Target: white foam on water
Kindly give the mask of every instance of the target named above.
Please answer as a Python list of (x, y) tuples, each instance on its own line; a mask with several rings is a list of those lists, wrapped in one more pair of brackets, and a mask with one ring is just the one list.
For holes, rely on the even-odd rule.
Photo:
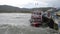
[[(53, 34), (55, 33), (51, 33), (49, 30), (48, 32), (49, 28), (47, 31), (47, 28), (43, 28), (39, 27), (41, 28), (31, 27), (29, 21), (29, 20), (31, 16), (31, 14), (25, 13), (0, 13), (0, 34)], [(57, 32), (57, 34), (58, 34), (58, 33)]]

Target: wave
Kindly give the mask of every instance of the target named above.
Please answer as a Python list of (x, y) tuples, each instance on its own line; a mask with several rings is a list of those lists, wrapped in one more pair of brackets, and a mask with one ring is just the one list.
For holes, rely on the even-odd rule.
[[(17, 25), (16, 27), (16, 25), (4, 24), (0, 24), (0, 34), (54, 34), (51, 32), (53, 30), (51, 29), (46, 30), (48, 29), (46, 28), (37, 28), (29, 26), (30, 27), (25, 26), (21, 26)], [(59, 34), (57, 32), (54, 33)], [(49, 30), (50, 30), (50, 31), (49, 31)]]

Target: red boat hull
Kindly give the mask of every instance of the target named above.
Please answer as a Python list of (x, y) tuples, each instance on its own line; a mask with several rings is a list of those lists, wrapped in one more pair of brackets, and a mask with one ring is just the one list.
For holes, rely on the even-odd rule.
[(42, 24), (35, 22), (31, 24), (32, 26), (36, 27), (40, 27)]

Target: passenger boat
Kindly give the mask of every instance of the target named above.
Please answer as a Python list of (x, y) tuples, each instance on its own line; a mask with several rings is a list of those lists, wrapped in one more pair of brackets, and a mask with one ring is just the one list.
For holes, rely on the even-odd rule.
[(32, 26), (38, 27), (42, 25), (42, 11), (34, 11), (31, 16), (30, 22)]
[[(49, 27), (53, 29), (58, 30), (58, 24), (55, 23), (52, 17), (52, 19), (50, 13), (48, 12), (48, 14), (45, 15), (48, 15), (48, 17), (44, 16), (44, 14), (43, 11), (34, 11), (32, 12), (31, 19), (30, 19), (30, 24), (31, 24), (31, 26), (34, 26), (34, 27), (40, 27), (40, 26), (43, 26), (43, 25), (46, 26), (47, 25)], [(56, 28), (55, 28), (56, 25)], [(50, 17), (49, 17), (50, 16)]]

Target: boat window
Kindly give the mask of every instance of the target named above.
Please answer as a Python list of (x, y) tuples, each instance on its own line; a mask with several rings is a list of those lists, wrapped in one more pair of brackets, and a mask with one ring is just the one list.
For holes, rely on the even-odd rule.
[(41, 13), (38, 14), (41, 15)]
[(37, 15), (41, 15), (41, 13), (37, 13)]

